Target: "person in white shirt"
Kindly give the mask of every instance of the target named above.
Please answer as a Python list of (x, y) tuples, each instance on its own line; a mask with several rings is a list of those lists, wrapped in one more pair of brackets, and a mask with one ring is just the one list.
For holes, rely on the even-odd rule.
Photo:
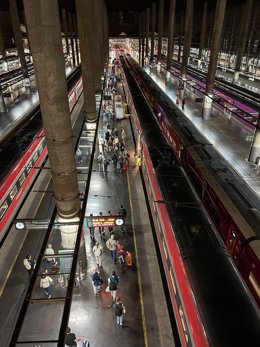
[(44, 289), (45, 293), (45, 294), (48, 298), (49, 300), (51, 297), (51, 283), (53, 283), (53, 279), (51, 277), (44, 274), (42, 276), (41, 274), (40, 287)]
[(103, 249), (102, 245), (99, 244), (99, 242), (96, 242), (96, 244), (93, 248), (93, 252), (95, 256), (97, 264), (97, 265), (101, 270), (102, 268), (102, 257)]
[[(46, 272), (56, 265), (57, 263), (55, 259), (56, 258), (48, 257), (44, 259), (44, 265)], [(51, 244), (48, 244), (48, 245), (45, 251), (45, 255), (54, 255), (55, 253), (53, 249)]]

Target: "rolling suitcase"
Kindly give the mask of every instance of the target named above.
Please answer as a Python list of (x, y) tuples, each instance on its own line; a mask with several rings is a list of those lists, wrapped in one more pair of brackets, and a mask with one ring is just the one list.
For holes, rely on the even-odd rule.
[(126, 262), (129, 267), (132, 266), (132, 254), (131, 253), (127, 251), (125, 258)]

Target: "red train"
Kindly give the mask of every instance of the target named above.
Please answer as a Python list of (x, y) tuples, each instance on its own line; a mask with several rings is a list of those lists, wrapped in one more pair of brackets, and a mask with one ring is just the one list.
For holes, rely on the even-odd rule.
[[(47, 156), (47, 151), (46, 142), (44, 134), (44, 129), (40, 129), (34, 136), (30, 144), (15, 163), (10, 166), (8, 171), (0, 183), (0, 241), (2, 240), (20, 206), (28, 191), (29, 191), (33, 181), (37, 176), (40, 170), (38, 168), (42, 166)], [(72, 112), (74, 106), (82, 92), (83, 88), (81, 73), (79, 68), (72, 76), (68, 78), (68, 95), (70, 112)]]
[(254, 297), (260, 308), (260, 232), (259, 228), (260, 218), (260, 200), (245, 183), (242, 179), (227, 163), (184, 115), (143, 70), (130, 58), (128, 58), (135, 77), (155, 115), (168, 142), (172, 147), (179, 161), (184, 168), (195, 189), (226, 246), (228, 251)]
[(124, 83), (126, 90), (136, 142), (136, 149), (142, 157), (142, 172), (155, 229), (155, 235), (160, 251), (158, 255), (162, 261), (161, 272), (167, 283), (167, 290), (171, 300), (170, 312), (173, 310), (182, 346), (197, 347), (216, 346), (227, 347), (258, 346), (260, 335), (259, 325), (260, 321), (260, 315), (259, 310), (227, 252), (215, 228), (209, 220), (206, 212), (172, 149), (165, 138), (134, 76), (126, 63), (122, 61), (124, 72)]

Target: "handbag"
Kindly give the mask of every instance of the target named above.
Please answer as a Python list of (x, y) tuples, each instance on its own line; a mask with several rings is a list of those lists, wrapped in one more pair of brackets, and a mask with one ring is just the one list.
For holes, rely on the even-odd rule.
[(126, 309), (123, 305), (123, 314), (126, 314)]
[(105, 292), (110, 292), (109, 286), (107, 286)]

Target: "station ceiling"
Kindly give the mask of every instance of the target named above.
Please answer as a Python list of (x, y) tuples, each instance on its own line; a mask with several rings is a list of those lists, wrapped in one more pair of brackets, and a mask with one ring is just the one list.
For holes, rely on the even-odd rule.
[[(159, 0), (105, 0), (108, 12), (109, 36), (118, 36), (122, 33), (125, 33), (129, 36), (138, 36), (138, 26), (137, 13), (144, 11), (147, 7), (151, 7), (152, 3), (156, 2), (158, 10)], [(75, 0), (58, 0), (59, 7), (60, 9), (65, 8), (67, 12), (76, 13)], [(186, 5), (186, 0), (176, 0), (176, 12), (181, 11), (183, 16)], [(202, 11), (203, 6), (206, 0), (194, 0), (194, 10), (198, 12)], [(8, 11), (9, 7), (9, 0), (0, 0), (0, 11)], [(238, 6), (246, 0), (227, 0), (227, 6)], [(167, 12), (169, 8), (170, 0), (164, 0), (165, 24), (168, 20)], [(208, 4), (208, 11), (210, 11), (216, 7), (217, 0), (207, 0)], [(16, 0), (18, 6), (19, 12), (23, 12), (23, 0)], [(176, 22), (181, 18), (177, 13)], [(23, 17), (21, 14), (21, 21)]]

